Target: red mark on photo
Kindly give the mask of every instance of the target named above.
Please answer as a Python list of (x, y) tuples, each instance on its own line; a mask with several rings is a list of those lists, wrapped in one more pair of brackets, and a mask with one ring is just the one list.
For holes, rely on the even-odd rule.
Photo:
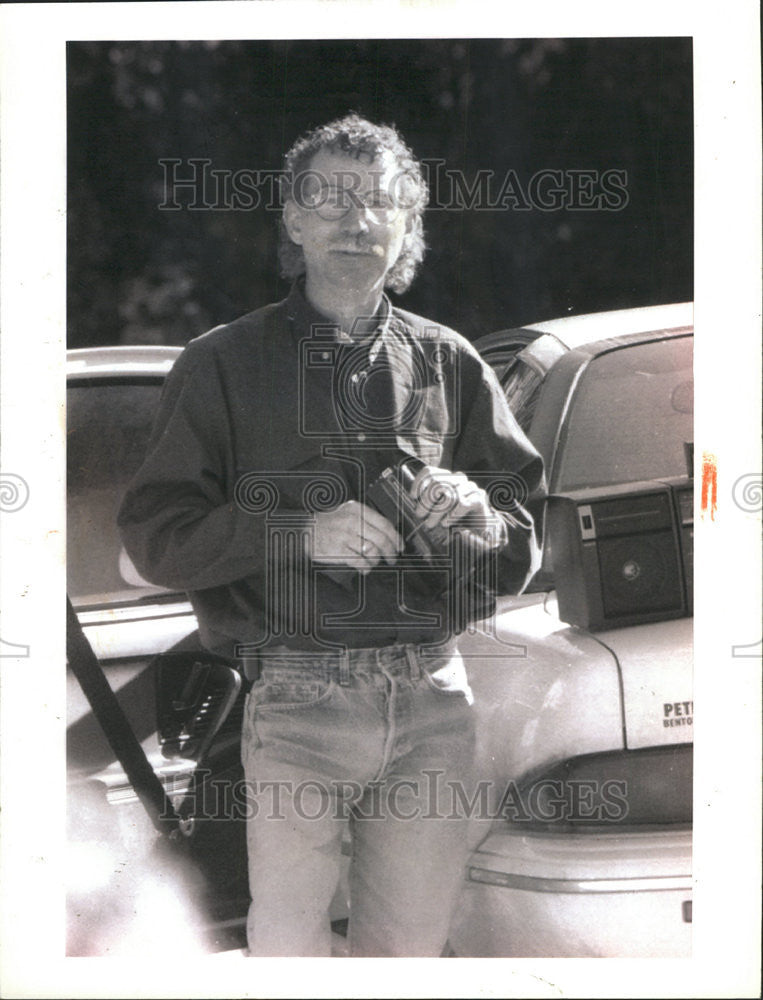
[(709, 512), (711, 520), (714, 520), (717, 507), (717, 460), (715, 455), (708, 453), (703, 453), (702, 468), (701, 511), (703, 518)]

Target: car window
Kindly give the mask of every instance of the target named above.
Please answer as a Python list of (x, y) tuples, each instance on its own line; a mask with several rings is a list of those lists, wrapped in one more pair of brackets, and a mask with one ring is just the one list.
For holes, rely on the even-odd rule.
[(152, 379), (140, 381), (112, 380), (79, 380), (70, 384), (67, 393), (67, 589), (74, 605), (128, 602), (167, 591), (142, 579), (122, 547), (116, 523), (117, 512), (125, 489), (143, 457), (161, 392), (161, 380)]
[(568, 350), (555, 336), (548, 334), (535, 334), (533, 339), (518, 350), (513, 350), (508, 356), (504, 351), (485, 354), (486, 359), (490, 362), (497, 374), (505, 393), (510, 408), (521, 428), (529, 434), (544, 379), (550, 369)]
[(686, 447), (693, 439), (693, 404), (692, 337), (679, 337), (622, 347), (593, 358), (585, 370), (575, 391), (555, 462), (554, 487), (555, 491), (682, 476), (687, 474)]
[(539, 395), (542, 381), (542, 375), (521, 358), (516, 357), (503, 374), (501, 380), (510, 409), (523, 431), (528, 432), (530, 427)]

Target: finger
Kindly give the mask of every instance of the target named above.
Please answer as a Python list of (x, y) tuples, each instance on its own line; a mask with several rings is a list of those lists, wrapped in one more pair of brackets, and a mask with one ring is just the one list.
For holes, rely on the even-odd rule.
[(458, 503), (458, 477), (451, 473), (447, 473), (442, 470), (423, 470), (413, 483), (412, 494), (416, 504), (415, 515), (426, 527), (433, 528), (442, 521)]
[(392, 564), (405, 543), (388, 520), (376, 511), (356, 501), (349, 501), (332, 512), (317, 515), (316, 522), (320, 524), (320, 530), (316, 532), (314, 552), (318, 561), (348, 564), (365, 574), (383, 558)]
[(376, 561), (382, 558), (389, 562), (394, 562), (404, 547), (403, 539), (389, 520), (377, 511), (364, 505), (362, 522), (360, 528), (360, 545), (364, 542), (370, 543), (376, 551), (377, 556)]
[(351, 531), (342, 532), (334, 532), (331, 542), (326, 546), (320, 554), (322, 562), (345, 565), (365, 574), (377, 564), (380, 557), (378, 549), (369, 541), (363, 541), (358, 531)]
[(360, 526), (362, 522), (362, 509), (360, 504), (355, 501), (348, 501), (336, 509), (316, 514), (313, 544), (313, 556), (316, 561), (332, 564), (356, 564), (360, 547)]
[(395, 562), (404, 545), (402, 538), (393, 529), (391, 534), (387, 531), (381, 531), (373, 527), (366, 525), (361, 541), (361, 554), (374, 565), (378, 564), (382, 559), (391, 564)]
[(470, 517), (475, 518), (486, 517), (490, 511), (487, 496), (484, 491), (467, 480), (464, 489), (459, 492), (457, 500), (452, 509), (448, 511), (442, 520), (443, 525), (454, 525)]
[(465, 508), (463, 495), (471, 489), (471, 485), (463, 476), (459, 477), (452, 475), (446, 479), (434, 477), (424, 483), (420, 505), (421, 512), (420, 516), (425, 526), (430, 529), (440, 525), (445, 526), (459, 520), (463, 515)]
[(361, 543), (359, 553), (359, 559), (357, 567), (360, 572), (365, 575), (379, 563), (382, 557), (381, 552), (375, 544), (367, 539)]
[(383, 560), (391, 565), (395, 563), (397, 558), (397, 553), (388, 550), (384, 551), (373, 542), (367, 539), (361, 543), (358, 541), (355, 542), (360, 546), (353, 556), (352, 563), (356, 569), (364, 575), (379, 564)]

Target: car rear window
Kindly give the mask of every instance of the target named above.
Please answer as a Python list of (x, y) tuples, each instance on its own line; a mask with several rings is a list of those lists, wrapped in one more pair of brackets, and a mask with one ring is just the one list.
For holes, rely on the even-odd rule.
[(686, 446), (693, 440), (693, 402), (692, 337), (686, 336), (621, 347), (593, 358), (584, 371), (575, 391), (557, 456), (554, 489), (561, 490), (683, 476), (687, 474)]
[(502, 382), (509, 406), (521, 429), (528, 434), (540, 393), (542, 376), (521, 358), (515, 358), (503, 373)]
[(161, 393), (162, 380), (151, 379), (139, 381), (111, 380), (80, 380), (70, 384), (67, 393), (67, 589), (74, 605), (116, 603), (167, 592), (140, 578), (122, 547), (116, 523), (117, 512), (128, 483), (142, 460)]

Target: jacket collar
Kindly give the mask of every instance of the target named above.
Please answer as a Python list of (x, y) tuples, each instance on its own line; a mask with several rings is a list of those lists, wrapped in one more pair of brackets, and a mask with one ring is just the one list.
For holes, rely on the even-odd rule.
[[(287, 315), (292, 324), (292, 329), (298, 341), (310, 337), (316, 337), (322, 340), (331, 340), (338, 343), (359, 343), (360, 339), (352, 338), (348, 332), (342, 330), (336, 322), (324, 316), (307, 299), (304, 289), (304, 276), (300, 276), (293, 284), (286, 301)], [(388, 328), (392, 312), (392, 307), (389, 298), (383, 294), (378, 313), (378, 323), (374, 331), (362, 340), (373, 345), (371, 349), (372, 356), (377, 354)]]

